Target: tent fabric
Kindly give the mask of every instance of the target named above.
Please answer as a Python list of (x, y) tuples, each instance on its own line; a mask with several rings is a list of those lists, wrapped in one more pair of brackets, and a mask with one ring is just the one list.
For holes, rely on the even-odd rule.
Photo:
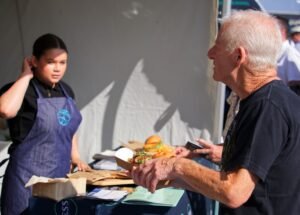
[(264, 10), (271, 14), (272, 14), (288, 18), (289, 19), (299, 19), (300, 17), (300, 1), (298, 0), (259, 0), (259, 2)]
[(138, 0), (134, 1), (126, 0), (119, 1), (103, 0), (96, 1), (88, 0), (84, 1), (62, 0), (43, 1), (33, 0), (2, 0), (0, 4), (0, 27), (1, 31), (0, 50), (1, 63), (0, 67), (1, 77), (0, 82), (1, 86), (10, 81), (14, 81), (19, 74), (23, 57), (31, 55), (32, 44), (37, 37), (45, 33), (53, 33), (63, 38), (69, 48), (69, 65), (64, 80), (72, 86), (75, 92), (77, 102), (83, 116), (83, 121), (78, 131), (80, 154), (85, 161), (90, 162), (94, 154), (104, 150), (118, 147), (120, 143), (135, 140), (143, 141), (150, 135), (155, 133), (160, 135), (166, 143), (173, 145), (183, 145), (186, 141), (201, 137), (214, 140), (219, 138), (219, 117), (217, 112), (218, 88), (217, 83), (212, 80), (212, 70), (206, 54), (215, 37), (216, 29), (217, 1), (179, 0), (164, 0), (154, 1)]
[[(110, 0), (87, 0), (83, 1), (71, 0), (53, 0), (49, 1), (29, 0), (0, 0), (0, 60), (0, 86), (16, 79), (20, 72), (23, 57), (31, 55), (32, 44), (37, 37), (45, 33), (53, 33), (61, 37), (67, 44), (69, 51), (68, 70), (63, 80), (71, 85), (75, 93), (77, 103), (83, 116), (83, 120), (78, 132), (80, 153), (83, 160), (90, 163), (94, 154), (109, 149), (113, 149), (130, 140), (144, 141), (148, 136), (155, 133), (160, 135), (165, 142), (174, 145), (183, 145), (188, 140), (193, 140), (200, 137), (216, 141), (220, 140), (222, 120), (222, 103), (220, 99), (220, 85), (212, 80), (212, 73), (211, 64), (207, 57), (207, 51), (215, 38), (216, 30), (217, 0), (207, 0), (203, 1), (195, 0), (122, 0), (118, 1)], [(212, 210), (211, 201), (207, 199), (205, 204), (209, 215)], [(1, 154), (5, 154), (3, 150), (8, 150), (1, 147)]]

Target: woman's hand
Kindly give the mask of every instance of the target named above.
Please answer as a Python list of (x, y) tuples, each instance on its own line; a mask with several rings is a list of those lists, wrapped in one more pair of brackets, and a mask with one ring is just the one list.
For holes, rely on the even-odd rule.
[(26, 76), (30, 78), (30, 79), (33, 78), (34, 75), (32, 69), (32, 59), (28, 57), (27, 57), (25, 58), (24, 58), (23, 62), (21, 75), (22, 77)]
[(71, 167), (71, 171), (72, 173), (77, 166), (78, 171), (87, 171), (91, 170), (91, 167), (83, 161), (78, 158), (74, 158), (76, 159), (72, 159)]
[(77, 166), (78, 171), (87, 171), (91, 170), (91, 167), (83, 161), (80, 158), (79, 152), (78, 149), (78, 138), (76, 134), (75, 134), (72, 139), (71, 159), (71, 171), (72, 173)]

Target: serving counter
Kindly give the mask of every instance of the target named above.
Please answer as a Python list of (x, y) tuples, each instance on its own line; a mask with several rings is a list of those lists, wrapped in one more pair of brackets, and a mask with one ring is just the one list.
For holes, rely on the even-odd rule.
[(198, 214), (196, 215), (206, 214), (206, 205), (205, 198), (201, 195), (191, 192), (185, 191), (181, 198), (176, 207), (157, 206), (147, 205), (136, 205), (124, 204), (120, 201), (116, 202), (97, 199), (86, 197), (77, 197), (67, 198), (57, 202), (53, 200), (44, 198), (37, 197), (33, 197), (30, 199), (29, 214), (34, 215), (82, 215), (122, 215), (126, 214), (135, 215), (177, 215), (183, 215)]
[[(122, 199), (117, 202), (92, 198), (87, 196), (67, 198), (57, 202), (53, 200), (39, 197), (33, 197), (30, 199), (29, 214), (34, 215), (82, 215), (122, 215), (126, 214), (135, 215), (179, 215), (188, 215), (195, 214), (200, 215), (211, 214), (214, 206), (211, 200), (206, 198), (200, 194), (188, 191), (184, 191), (184, 192), (176, 206), (174, 207), (161, 206), (145, 204), (142, 205), (138, 204), (123, 204)], [(90, 164), (94, 168), (96, 161)], [(204, 160), (204, 165), (209, 166), (205, 162)]]

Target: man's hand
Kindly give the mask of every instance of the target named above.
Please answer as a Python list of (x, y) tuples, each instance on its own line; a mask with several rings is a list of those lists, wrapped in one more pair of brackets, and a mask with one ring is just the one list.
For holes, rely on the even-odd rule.
[(175, 162), (177, 158), (157, 158), (159, 159), (155, 159), (148, 161), (144, 164), (138, 165), (139, 166), (134, 166), (130, 172), (130, 174), (136, 184), (140, 185), (146, 188), (151, 192), (153, 192), (158, 188), (168, 186), (168, 183), (165, 183), (166, 181), (174, 179), (174, 171), (173, 167)]
[(221, 161), (223, 148), (223, 144), (215, 144), (209, 141), (207, 141), (203, 139), (200, 139), (196, 141), (204, 148), (202, 149), (197, 149), (192, 152), (195, 153), (199, 155), (200, 157), (201, 155), (203, 156), (207, 159), (215, 163), (220, 163)]
[(178, 157), (191, 158), (192, 152), (186, 148), (184, 147), (178, 146), (180, 147), (176, 147), (175, 150), (175, 155)]

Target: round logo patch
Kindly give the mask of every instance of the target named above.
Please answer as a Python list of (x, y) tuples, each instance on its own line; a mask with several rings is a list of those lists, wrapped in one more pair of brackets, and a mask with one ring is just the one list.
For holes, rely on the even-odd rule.
[(69, 123), (71, 119), (71, 116), (68, 110), (66, 109), (60, 109), (57, 114), (58, 121), (60, 125), (65, 126), (67, 126)]

